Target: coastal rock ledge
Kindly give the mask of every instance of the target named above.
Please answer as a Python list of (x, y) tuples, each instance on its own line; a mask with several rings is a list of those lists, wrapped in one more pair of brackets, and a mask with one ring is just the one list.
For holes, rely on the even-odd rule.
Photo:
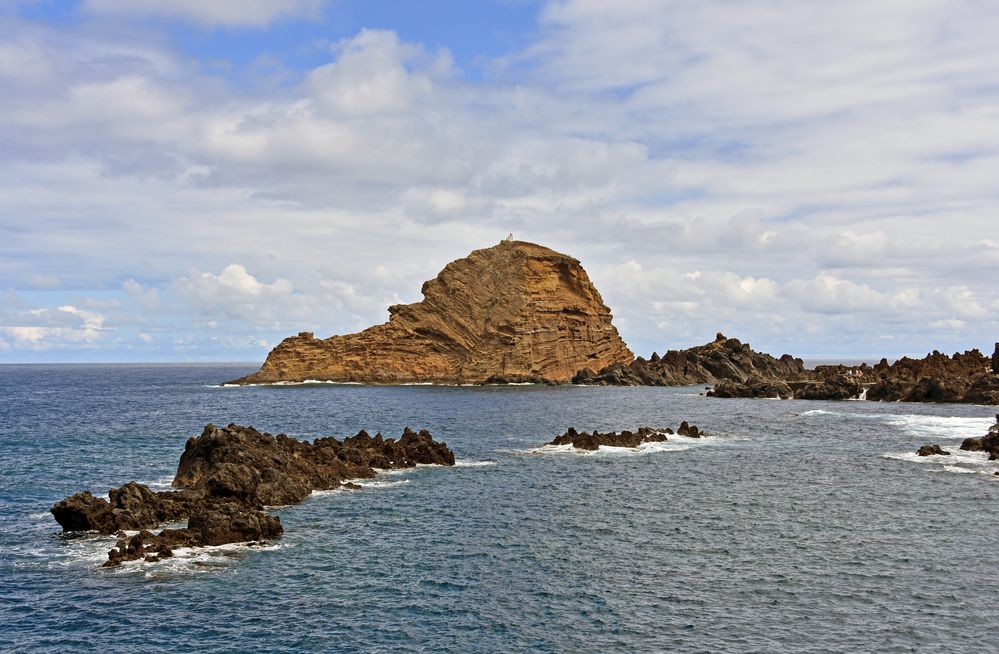
[[(361, 432), (342, 441), (327, 436), (308, 443), (280, 434), (276, 436), (233, 424), (223, 428), (208, 423), (200, 436), (188, 440), (172, 485), (179, 490), (157, 492), (133, 481), (110, 491), (108, 500), (82, 491), (55, 504), (50, 511), (65, 531), (97, 531), (103, 534), (117, 534), (118, 540), (104, 566), (116, 566), (126, 561), (141, 559), (153, 561), (172, 556), (174, 548), (272, 540), (284, 533), (279, 517), (268, 514), (264, 508), (299, 503), (314, 491), (357, 486), (345, 480), (374, 477), (377, 469), (406, 468), (421, 464), (454, 465), (454, 454), (445, 443), (436, 442), (426, 430), (415, 432), (407, 428), (399, 440)], [(188, 524), (182, 528), (168, 528), (155, 535), (150, 528), (186, 519)]]
[(285, 339), (270, 352), (260, 371), (230, 383), (239, 384), (320, 381), (375, 383), (430, 382), (448, 384), (509, 383), (513, 382), (566, 383), (582, 368), (598, 370), (614, 364), (629, 364), (634, 358), (611, 322), (612, 315), (578, 260), (533, 243), (508, 240), (490, 248), (478, 250), (447, 265), (436, 278), (422, 285), (423, 301), (389, 307), (390, 321), (354, 334), (318, 339), (309, 331)]

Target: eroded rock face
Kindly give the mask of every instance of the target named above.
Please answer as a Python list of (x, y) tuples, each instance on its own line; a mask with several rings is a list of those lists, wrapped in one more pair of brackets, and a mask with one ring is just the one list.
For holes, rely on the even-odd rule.
[(579, 432), (571, 427), (563, 434), (557, 437), (547, 445), (557, 446), (570, 444), (577, 449), (593, 451), (602, 446), (636, 448), (642, 443), (653, 442), (664, 442), (668, 440), (667, 435), (675, 434), (695, 438), (699, 438), (704, 434), (695, 426), (690, 425), (684, 420), (675, 433), (672, 428), (658, 428), (640, 427), (634, 432), (626, 430), (619, 432), (601, 433), (595, 430), (591, 432)]
[[(200, 436), (188, 440), (173, 483), (178, 491), (152, 492), (147, 486), (131, 482), (109, 492), (109, 501), (84, 491), (56, 503), (50, 511), (65, 531), (95, 530), (105, 534), (120, 534), (105, 566), (142, 558), (153, 560), (171, 555), (175, 547), (266, 540), (282, 535), (280, 519), (265, 512), (265, 507), (298, 503), (313, 491), (341, 487), (346, 479), (373, 477), (376, 469), (403, 468), (423, 464), (454, 465), (454, 454), (445, 443), (436, 442), (426, 430), (415, 432), (407, 428), (398, 440), (377, 434), (373, 437), (363, 431), (342, 441), (329, 437), (310, 442), (297, 440), (282, 434), (276, 436), (233, 424), (223, 428), (208, 424)], [(188, 520), (185, 528), (162, 530), (158, 535), (149, 531), (159, 524)], [(139, 530), (129, 537), (123, 532)]]
[(611, 314), (578, 260), (538, 245), (520, 241), (505, 241), (496, 246), (480, 250), (447, 265), (436, 278), (424, 283), (422, 302), (389, 307), (390, 321), (355, 334), (319, 339), (307, 332), (285, 339), (268, 356), (261, 370), (234, 382), (240, 384), (314, 380), (377, 383), (433, 382), (442, 383), (567, 382), (582, 368), (600, 369), (616, 363), (627, 364), (634, 358), (611, 323)]

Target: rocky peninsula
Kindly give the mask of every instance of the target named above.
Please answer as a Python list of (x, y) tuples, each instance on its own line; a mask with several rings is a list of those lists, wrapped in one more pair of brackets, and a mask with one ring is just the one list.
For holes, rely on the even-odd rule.
[(919, 360), (904, 357), (891, 364), (885, 359), (873, 366), (822, 365), (807, 369), (802, 359), (785, 354), (778, 358), (755, 351), (746, 343), (719, 333), (711, 343), (682, 350), (672, 350), (661, 356), (654, 352), (649, 359), (639, 357), (628, 364), (615, 364), (594, 372), (588, 369), (581, 370), (573, 379), (573, 383), (634, 386), (645, 385), (662, 386), (714, 384), (707, 394), (714, 397), (724, 397), (840, 400), (855, 399), (891, 401), (999, 404), (999, 342), (992, 357), (988, 358), (976, 349), (948, 356), (936, 351)]
[(389, 307), (390, 321), (354, 334), (319, 339), (307, 331), (285, 339), (270, 352), (260, 371), (230, 383), (239, 384), (290, 382), (312, 380), (372, 383), (430, 382), (448, 384), (470, 384), (518, 382), (567, 383), (581, 368), (599, 369), (616, 364), (628, 364), (634, 357), (612, 324), (612, 315), (578, 260), (531, 242), (507, 240), (493, 247), (478, 250), (447, 265), (435, 278), (422, 285), (423, 301)]
[[(119, 538), (104, 566), (116, 566), (126, 561), (141, 559), (152, 561), (171, 556), (174, 548), (272, 540), (284, 533), (279, 518), (266, 512), (266, 507), (294, 504), (303, 501), (312, 491), (354, 486), (347, 480), (374, 477), (377, 469), (407, 468), (420, 464), (454, 465), (454, 454), (445, 443), (434, 441), (429, 432), (406, 429), (399, 440), (363, 432), (340, 441), (331, 437), (320, 438), (310, 443), (233, 424), (221, 428), (209, 423), (200, 436), (188, 439), (172, 485), (179, 490), (155, 492), (133, 481), (109, 492), (109, 500), (92, 495), (89, 491), (78, 493), (55, 504), (50, 511), (65, 531), (97, 531), (103, 534), (117, 534)], [(162, 525), (187, 519), (187, 527), (162, 529), (157, 535), (150, 530)]]

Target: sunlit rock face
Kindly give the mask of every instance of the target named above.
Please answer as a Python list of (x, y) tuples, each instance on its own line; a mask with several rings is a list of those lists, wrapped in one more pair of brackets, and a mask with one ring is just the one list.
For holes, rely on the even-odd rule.
[(319, 339), (307, 332), (285, 339), (271, 351), (260, 371), (234, 382), (242, 384), (313, 380), (374, 383), (409, 383), (568, 382), (581, 368), (599, 369), (617, 363), (628, 364), (634, 357), (612, 324), (612, 315), (577, 259), (532, 243), (508, 240), (448, 264), (436, 278), (423, 284), (423, 300), (413, 304), (391, 306), (389, 321), (358, 333)]

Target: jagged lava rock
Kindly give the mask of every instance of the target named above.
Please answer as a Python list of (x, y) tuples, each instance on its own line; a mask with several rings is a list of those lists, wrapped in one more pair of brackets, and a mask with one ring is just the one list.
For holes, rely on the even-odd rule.
[(571, 427), (563, 434), (554, 438), (548, 445), (554, 446), (571, 445), (577, 449), (592, 451), (602, 446), (637, 448), (641, 443), (656, 442), (664, 442), (668, 440), (667, 435), (679, 435), (694, 438), (699, 438), (704, 434), (698, 428), (683, 421), (675, 433), (672, 428), (658, 428), (640, 427), (634, 432), (626, 430), (619, 432), (600, 433), (596, 429), (592, 432), (579, 432)]
[(922, 446), (917, 450), (916, 454), (921, 457), (937, 455), (942, 455), (946, 456), (951, 454), (948, 451), (944, 450), (937, 444), (928, 444)]
[(521, 241), (504, 241), (494, 247), (478, 250), (447, 265), (436, 278), (422, 285), (423, 301), (389, 307), (390, 321), (355, 334), (318, 339), (308, 331), (284, 340), (270, 352), (260, 371), (233, 382), (239, 384), (316, 380), (375, 383), (431, 382), (442, 383), (537, 382), (568, 382), (578, 370), (630, 363), (634, 358), (612, 324), (610, 312), (578, 260), (539, 245)]
[(884, 401), (933, 402), (988, 404), (999, 404), (999, 376), (993, 370), (993, 362), (976, 348), (962, 353), (956, 353), (950, 356), (935, 351), (920, 359), (904, 357), (889, 365), (885, 359), (866, 371), (865, 379), (874, 383), (867, 391), (866, 399)]
[[(661, 357), (654, 352), (648, 360), (640, 357), (628, 364), (618, 364), (606, 367), (594, 373), (592, 368), (582, 370), (574, 376), (572, 382), (586, 384), (671, 386), (721, 382), (726, 381), (744, 383), (751, 379), (784, 382), (806, 378), (807, 374), (802, 360), (785, 354), (778, 359), (768, 354), (756, 352), (747, 344), (719, 333), (711, 343), (683, 350), (669, 350)], [(775, 394), (767, 391), (767, 397)]]
[[(454, 454), (445, 443), (436, 442), (426, 430), (415, 432), (407, 428), (398, 440), (362, 432), (341, 441), (331, 437), (317, 439), (311, 443), (232, 424), (222, 428), (208, 423), (200, 436), (188, 439), (172, 485), (182, 490), (157, 492), (133, 481), (109, 492), (109, 501), (86, 492), (78, 493), (55, 504), (50, 511), (65, 531), (96, 530), (105, 534), (120, 534), (106, 565), (113, 566), (139, 558), (154, 560), (171, 555), (174, 547), (211, 545), (272, 539), (284, 532), (278, 517), (265, 513), (264, 507), (302, 502), (313, 490), (338, 488), (346, 479), (373, 477), (376, 469), (403, 468), (423, 464), (454, 465)], [(162, 524), (187, 518), (187, 527), (163, 530), (157, 535), (148, 530)], [(124, 531), (141, 530), (137, 535), (125, 536)]]

